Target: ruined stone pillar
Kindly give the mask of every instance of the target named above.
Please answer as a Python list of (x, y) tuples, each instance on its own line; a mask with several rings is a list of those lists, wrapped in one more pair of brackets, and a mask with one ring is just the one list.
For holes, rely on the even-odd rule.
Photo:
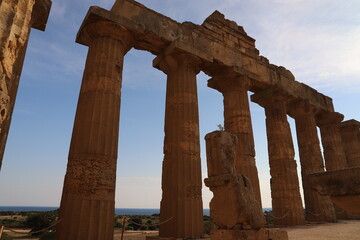
[(302, 179), (303, 183), (304, 195), (306, 211), (306, 220), (315, 222), (332, 221), (336, 219), (334, 208), (329, 196), (319, 195), (307, 181), (307, 174), (320, 173), (325, 171), (322, 155), (319, 142), (315, 117), (316, 110), (306, 102), (299, 102), (291, 106), (290, 116), (295, 117), (298, 144), (301, 166)]
[(268, 150), (271, 180), (272, 211), (273, 211), (274, 224), (279, 225), (299, 225), (305, 223), (303, 208), (300, 193), (298, 176), (297, 171), (297, 165), (294, 159), (294, 150), (290, 126), (287, 120), (287, 114), (286, 103), (290, 99), (286, 96), (278, 93), (266, 91), (252, 95), (251, 99), (265, 108), (268, 145)]
[(220, 76), (208, 80), (208, 86), (217, 90), (223, 94), (224, 100), (224, 127), (227, 132), (230, 132), (236, 135), (238, 139), (238, 143), (236, 149), (236, 173), (241, 174), (249, 178), (252, 183), (255, 196), (261, 206), (261, 197), (259, 181), (255, 158), (255, 151), (251, 117), (249, 104), (248, 93), (250, 82), (245, 76), (241, 77)]
[(316, 122), (320, 129), (323, 149), (324, 153), (325, 165), (327, 171), (331, 171), (343, 169), (347, 168), (348, 166), (345, 153), (343, 147), (341, 136), (339, 128), (340, 124), (344, 117), (342, 114), (335, 112), (327, 112), (329, 113), (324, 113), (316, 115)]
[(131, 46), (132, 38), (129, 32), (125, 29), (110, 22), (104, 21), (95, 21), (84, 26), (80, 32), (86, 39), (86, 44), (89, 48), (75, 119), (70, 148), (67, 170), (65, 178), (59, 217), (60, 222), (57, 229), (57, 240), (112, 240), (114, 235), (113, 230), (114, 219), (116, 167), (118, 143), (120, 107), (120, 100), (122, 79), (123, 57)]
[(51, 2), (50, 0), (12, 0), (8, 1), (0, 1), (0, 55), (0, 169), (10, 126), (13, 110), (15, 102), (19, 83), (31, 28), (33, 28), (44, 31), (50, 10)]
[(349, 167), (360, 167), (360, 132), (359, 128), (360, 126), (360, 122), (357, 121), (353, 119), (351, 120), (345, 121), (341, 123), (340, 128), (341, 135), (344, 149)]
[(183, 239), (200, 237), (203, 233), (203, 223), (202, 186), (199, 131), (199, 124), (198, 105), (196, 76), (200, 70), (199, 66), (201, 62), (199, 58), (184, 52), (178, 51), (170, 46), (163, 54), (155, 59), (153, 65), (167, 74), (166, 106), (165, 113), (165, 128), (164, 151), (163, 169), (162, 178), (162, 189), (163, 193), (161, 202), (160, 213), (160, 222), (168, 221), (160, 226), (159, 237), (179, 238)]

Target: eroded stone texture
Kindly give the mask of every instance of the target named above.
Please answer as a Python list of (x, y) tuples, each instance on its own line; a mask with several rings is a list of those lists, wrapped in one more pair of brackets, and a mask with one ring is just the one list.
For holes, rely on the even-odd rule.
[(216, 131), (205, 135), (208, 169), (208, 178), (205, 179), (205, 185), (210, 188), (214, 195), (210, 203), (210, 215), (213, 219), (219, 229), (246, 230), (255, 228), (256, 229), (263, 227), (265, 223), (265, 219), (260, 205), (256, 199), (252, 188), (251, 181), (242, 175), (237, 173), (235, 161), (236, 161), (236, 149), (238, 145), (236, 135), (222, 131)]
[(213, 230), (213, 231), (210, 238), (212, 240), (288, 240), (288, 236), (287, 232), (279, 229), (268, 229), (260, 228), (262, 229), (254, 230), (224, 230), (226, 229)]
[(315, 118), (316, 109), (306, 102), (297, 102), (290, 107), (290, 115), (295, 119), (299, 152), (301, 165), (301, 169), (304, 193), (304, 197), (306, 210), (306, 220), (318, 222), (327, 221), (334, 221), (336, 218), (334, 208), (329, 196), (318, 194), (312, 187), (307, 178), (307, 174), (320, 173), (325, 171), (320, 145), (317, 132), (317, 128)]
[(238, 142), (236, 149), (236, 160), (235, 162), (237, 173), (246, 176), (251, 181), (257, 201), (261, 204), (261, 198), (259, 181), (255, 158), (255, 150), (249, 102), (247, 93), (250, 86), (250, 82), (248, 78), (244, 76), (228, 75), (223, 71), (219, 71), (218, 76), (214, 77), (208, 81), (208, 86), (217, 90), (223, 94), (224, 100), (224, 123), (225, 131), (235, 134), (237, 136)]
[(360, 123), (357, 121), (352, 119), (352, 120), (345, 121), (341, 123), (340, 128), (341, 135), (344, 149), (349, 167), (360, 167), (360, 129), (359, 131)]
[(330, 195), (333, 202), (350, 213), (356, 214), (360, 214), (360, 167), (353, 167), (355, 168), (341, 169), (343, 170), (330, 171), (322, 173), (314, 174), (309, 175), (309, 180), (311, 183), (312, 187), (322, 195)]
[(0, 2), (0, 169), (2, 164), (2, 160), (4, 152), (14, 106), (20, 77), (26, 51), (28, 39), (30, 34), (30, 29), (33, 27), (44, 31), (51, 4), (51, 0), (4, 0)]
[(127, 51), (131, 48), (133, 39), (130, 33), (125, 29), (113, 23), (105, 21), (97, 21), (86, 25), (80, 33), (87, 36), (86, 44), (89, 49), (80, 92), (70, 147), (68, 164), (64, 184), (59, 216), (60, 222), (57, 229), (57, 240), (96, 240), (100, 239), (107, 240), (113, 239), (113, 233), (116, 167), (118, 143), (121, 87), (122, 81), (123, 58)]
[(297, 165), (294, 159), (294, 150), (290, 127), (287, 118), (286, 102), (291, 98), (275, 91), (268, 91), (266, 92), (258, 93), (251, 96), (252, 101), (257, 103), (265, 108), (267, 137), (268, 141), (268, 150), (271, 180), (272, 211), (275, 225), (297, 225), (305, 223), (302, 202), (300, 194), (299, 183), (297, 171)]
[(250, 76), (253, 84), (251, 91), (255, 92), (276, 85), (289, 95), (299, 98), (306, 99), (320, 109), (327, 111), (333, 111), (332, 99), (318, 92), (314, 89), (306, 85), (296, 81), (291, 72), (283, 67), (279, 67), (270, 63), (265, 57), (259, 56), (259, 52), (255, 47), (255, 40), (246, 34), (243, 27), (239, 26), (233, 21), (227, 20), (224, 15), (216, 11), (207, 18), (202, 25), (197, 25), (190, 22), (179, 23), (167, 17), (156, 12), (133, 0), (117, 0), (110, 12), (96, 7), (92, 7), (89, 12), (88, 17), (99, 17), (113, 20), (132, 31), (137, 37), (135, 48), (149, 51), (155, 54), (159, 53), (173, 41), (178, 41), (208, 54), (217, 61), (209, 61), (209, 68), (203, 70), (206, 72), (211, 69), (211, 63), (222, 64), (228, 66), (233, 66)]
[(162, 188), (163, 192), (160, 209), (160, 222), (168, 221), (160, 226), (159, 237), (178, 238), (194, 238), (201, 237), (203, 233), (203, 222), (202, 185), (200, 151), (199, 126), (198, 103), (196, 76), (200, 70), (201, 59), (190, 54), (179, 46), (174, 44), (168, 47), (165, 51), (154, 60), (153, 65), (167, 74), (166, 106), (165, 113), (165, 126), (164, 155), (162, 177)]
[(340, 124), (344, 117), (343, 115), (335, 112), (331, 112), (327, 113), (324, 113), (316, 115), (316, 122), (320, 129), (324, 153), (325, 165), (327, 171), (331, 171), (343, 169), (347, 168), (348, 166), (345, 153), (343, 147), (341, 136), (339, 128)]

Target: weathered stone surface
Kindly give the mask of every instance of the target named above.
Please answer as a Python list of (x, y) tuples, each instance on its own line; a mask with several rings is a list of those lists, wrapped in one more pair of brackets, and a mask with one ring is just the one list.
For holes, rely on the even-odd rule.
[(248, 227), (253, 228), (260, 228), (264, 226), (265, 220), (262, 211), (261, 206), (257, 201), (254, 194), (251, 183), (244, 175), (236, 174), (236, 169), (235, 165), (237, 141), (236, 136), (230, 133), (222, 131), (216, 131), (206, 135), (206, 144), (208, 168), (208, 177), (205, 181), (205, 185), (210, 188), (214, 195), (210, 203), (210, 216), (212, 217), (219, 229), (231, 229), (240, 230)]
[(341, 123), (340, 127), (340, 131), (343, 145), (347, 160), (349, 167), (360, 167), (360, 132), (359, 127), (360, 129), (360, 123), (353, 119), (351, 120), (345, 121)]
[(261, 228), (263, 229), (255, 230), (226, 230), (222, 229), (218, 230), (213, 230), (211, 234), (211, 240), (288, 240), (288, 237), (287, 232), (279, 229), (271, 229)]
[[(117, 0), (110, 12), (97, 7), (90, 8), (87, 18), (92, 19), (104, 18), (115, 22), (129, 29), (136, 37), (135, 48), (150, 51), (157, 55), (171, 43), (176, 40), (213, 57), (214, 61), (208, 61), (208, 67), (203, 69), (207, 73), (211, 76), (211, 70), (212, 65), (222, 64), (228, 66), (232, 66), (240, 68), (250, 76), (253, 83), (250, 90), (256, 92), (275, 85), (288, 94), (298, 98), (302, 98), (306, 99), (320, 109), (327, 111), (333, 111), (333, 107), (331, 98), (327, 97), (308, 86), (294, 80), (294, 76), (287, 70), (283, 67), (280, 67), (270, 64), (266, 58), (259, 56), (259, 52), (255, 47), (255, 40), (248, 36), (242, 28), (232, 21), (227, 20), (221, 13), (215, 12), (201, 25), (196, 25), (189, 22), (179, 23), (144, 6), (136, 1), (130, 0)], [(76, 41), (82, 43), (81, 35)]]
[[(249, 102), (247, 93), (250, 86), (250, 82), (248, 78), (242, 75), (234, 75), (223, 70), (219, 68), (218, 73), (212, 73), (217, 76), (208, 81), (208, 86), (218, 90), (223, 94), (224, 100), (224, 124), (225, 130), (236, 135), (238, 140), (236, 148), (236, 159), (235, 163), (237, 174), (241, 174), (247, 177), (251, 181), (257, 201), (261, 204), (261, 198), (259, 181), (255, 158), (255, 151)], [(212, 71), (216, 72), (213, 68)]]
[(130, 33), (125, 29), (110, 22), (100, 21), (87, 24), (81, 33), (87, 36), (89, 49), (80, 92), (70, 147), (68, 164), (64, 184), (59, 216), (62, 221), (57, 226), (57, 240), (85, 240), (95, 239), (112, 240), (114, 236), (113, 232), (116, 168), (118, 142), (121, 92), (123, 60), (125, 54), (131, 48), (133, 39)]
[(333, 202), (350, 213), (360, 214), (360, 168), (359, 167), (355, 168), (344, 169), (335, 171), (330, 171), (322, 173), (312, 174), (308, 176), (310, 182), (313, 188), (317, 191), (322, 195), (330, 195)]
[(256, 102), (265, 108), (268, 145), (269, 162), (270, 166), (271, 182), (272, 210), (275, 225), (297, 225), (305, 223), (302, 202), (300, 194), (299, 183), (297, 172), (297, 166), (294, 157), (294, 150), (290, 127), (287, 118), (286, 111), (287, 113), (286, 104), (290, 98), (275, 91), (271, 93), (269, 91), (262, 93), (258, 93), (251, 96), (252, 101)]
[(294, 104), (290, 107), (289, 114), (295, 119), (297, 135), (301, 167), (302, 178), (303, 184), (305, 205), (306, 209), (306, 219), (309, 221), (321, 222), (322, 221), (334, 221), (336, 218), (334, 208), (329, 196), (324, 196), (317, 193), (312, 187), (307, 178), (307, 174), (320, 173), (325, 171), (317, 130), (315, 118), (316, 109), (306, 102), (301, 101)]
[[(0, 86), (0, 168), (1, 170), (2, 161), (14, 106), (16, 98), (19, 81), (24, 60), (31, 27), (37, 28), (37, 23), (42, 25), (41, 30), (45, 30), (45, 26), (50, 9), (51, 1), (49, 0), (9, 0), (9, 1), (0, 1)], [(38, 10), (40, 5), (44, 5), (42, 12), (43, 16), (41, 20), (39, 18), (40, 14)]]
[(165, 129), (164, 152), (162, 183), (162, 188), (163, 192), (160, 209), (160, 221), (163, 222), (171, 218), (172, 220), (160, 225), (159, 237), (194, 238), (201, 237), (203, 233), (203, 223), (202, 186), (200, 151), (199, 126), (198, 105), (196, 75), (200, 72), (201, 59), (192, 55), (178, 45), (172, 44), (154, 60), (153, 65), (167, 74), (167, 87), (165, 117)]
[(288, 239), (288, 235), (286, 231), (279, 229), (265, 229), (268, 230), (268, 235), (269, 235), (268, 239), (271, 240), (286, 240)]
[(325, 165), (327, 171), (331, 171), (336, 170), (347, 168), (348, 166), (345, 153), (343, 147), (341, 136), (339, 128), (340, 124), (344, 117), (343, 115), (335, 112), (327, 112), (329, 113), (324, 113), (316, 115), (316, 122), (320, 129), (324, 153)]

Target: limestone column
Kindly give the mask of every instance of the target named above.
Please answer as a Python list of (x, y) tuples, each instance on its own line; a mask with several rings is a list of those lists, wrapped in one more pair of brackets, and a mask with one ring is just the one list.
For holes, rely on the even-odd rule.
[(360, 122), (357, 121), (353, 119), (351, 120), (345, 121), (341, 123), (340, 128), (341, 135), (344, 149), (349, 167), (360, 167), (360, 133), (359, 129), (360, 125)]
[(348, 168), (348, 166), (345, 153), (343, 148), (341, 136), (339, 128), (340, 124), (344, 117), (342, 114), (335, 112), (327, 112), (329, 113), (324, 113), (316, 115), (316, 122), (320, 129), (323, 148), (324, 153), (325, 165), (327, 171), (331, 171), (343, 169)]
[(208, 86), (217, 90), (223, 94), (224, 100), (224, 127), (227, 132), (230, 132), (236, 135), (238, 139), (238, 143), (236, 149), (236, 162), (235, 160), (236, 173), (241, 174), (249, 178), (252, 184), (255, 196), (261, 207), (261, 198), (260, 187), (255, 158), (255, 151), (253, 133), (248, 94), (250, 83), (249, 79), (244, 76), (240, 77), (225, 76), (221, 76), (214, 77), (208, 81)]
[(35, 28), (44, 31), (48, 16), (50, 11), (51, 1), (49, 0), (11, 0), (9, 1), (0, 1), (0, 75), (0, 169), (4, 152), (11, 121), (13, 109), (15, 104), (18, 87), (24, 61), (31, 28)]
[(199, 131), (199, 124), (198, 105), (196, 76), (199, 72), (200, 59), (192, 55), (179, 51), (174, 48), (169, 47), (163, 55), (157, 57), (154, 61), (153, 65), (167, 74), (165, 121), (164, 158), (163, 162), (162, 187), (163, 192), (160, 210), (160, 222), (169, 220), (167, 223), (160, 225), (159, 237), (164, 237), (181, 239), (194, 238), (200, 237), (203, 233), (203, 223), (202, 186)]
[(114, 220), (116, 167), (118, 143), (120, 107), (120, 100), (122, 79), (123, 57), (131, 46), (132, 38), (129, 32), (125, 29), (110, 22), (104, 21), (96, 21), (86, 25), (79, 33), (87, 38), (86, 45), (89, 46), (88, 54), (78, 102), (71, 142), (67, 170), (65, 178), (59, 217), (60, 222), (57, 229), (57, 240), (113, 240), (113, 229)]
[(279, 225), (299, 225), (305, 223), (303, 208), (300, 193), (298, 176), (297, 171), (297, 165), (294, 159), (294, 150), (290, 126), (287, 119), (287, 114), (286, 103), (289, 99), (287, 96), (273, 92), (266, 91), (252, 95), (251, 99), (265, 108), (268, 145), (268, 150), (271, 180), (271, 185), (272, 207), (274, 220), (274, 224)]
[(323, 196), (318, 194), (307, 181), (307, 174), (318, 173), (324, 172), (325, 170), (317, 132), (315, 117), (316, 110), (308, 104), (304, 102), (298, 102), (291, 107), (290, 116), (295, 117), (298, 144), (301, 166), (302, 179), (303, 183), (305, 205), (306, 209), (306, 220), (315, 222), (332, 221), (336, 219), (334, 208), (329, 196)]

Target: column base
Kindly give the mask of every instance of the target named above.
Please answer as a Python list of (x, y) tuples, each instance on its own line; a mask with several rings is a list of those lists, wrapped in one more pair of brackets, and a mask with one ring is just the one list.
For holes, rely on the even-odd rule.
[(279, 229), (270, 229), (260, 228), (262, 229), (254, 230), (227, 230), (223, 229), (215, 230), (212, 231), (210, 240), (288, 240), (288, 237), (287, 232)]
[(180, 238), (166, 237), (152, 236), (148, 236), (147, 235), (146, 240), (185, 240), (183, 239), (190, 240), (210, 240), (210, 236), (208, 235), (204, 235), (203, 237), (197, 238)]

